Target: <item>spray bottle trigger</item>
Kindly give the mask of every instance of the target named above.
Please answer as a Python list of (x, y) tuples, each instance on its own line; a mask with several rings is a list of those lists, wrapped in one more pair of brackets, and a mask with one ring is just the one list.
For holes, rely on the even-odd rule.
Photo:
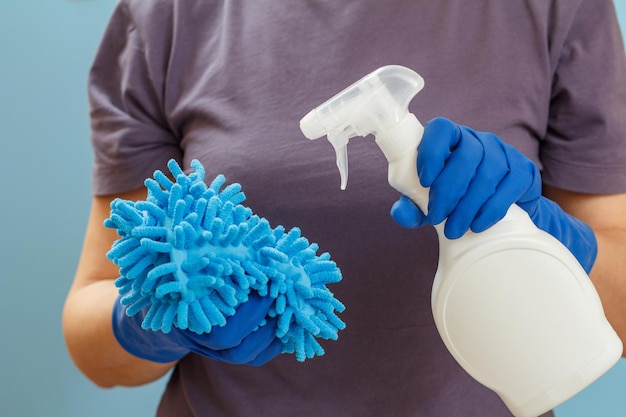
[(341, 190), (345, 190), (347, 186), (348, 174), (348, 161), (347, 146), (349, 141), (349, 137), (344, 135), (339, 134), (335, 134), (329, 133), (327, 137), (329, 141), (332, 145), (335, 150), (336, 156), (336, 163), (339, 170), (340, 175), (341, 185), (340, 183)]

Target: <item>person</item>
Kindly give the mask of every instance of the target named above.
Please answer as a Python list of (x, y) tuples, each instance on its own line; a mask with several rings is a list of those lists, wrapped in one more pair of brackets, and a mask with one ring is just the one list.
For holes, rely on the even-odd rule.
[[(489, 193), (463, 206), (463, 193), (472, 187), (466, 183), (440, 205), (431, 201), (436, 215), (425, 215), (402, 197), (389, 212), (399, 196), (387, 183), (385, 158), (370, 138), (355, 139), (350, 142), (350, 186), (341, 192), (332, 147), (324, 140), (308, 141), (299, 130), (298, 121), (313, 108), (372, 70), (388, 64), (400, 64), (421, 73), (427, 84), (409, 106), (426, 126), (432, 153), (463, 155), (464, 144), (480, 143), (488, 137), (513, 161), (515, 190), (503, 190), (504, 200), (519, 204), (544, 199), (555, 203), (568, 231), (574, 217), (582, 222), (569, 238), (586, 241), (577, 250), (601, 298), (607, 317), (622, 339), (626, 341), (626, 216), (626, 59), (613, 4), (611, 0), (439, 1), (271, 1), (121, 0), (114, 10), (90, 70), (89, 85), (93, 150), (93, 202), (80, 260), (63, 312), (64, 335), (74, 362), (94, 383), (102, 387), (143, 385), (173, 371), (159, 406), (158, 416), (510, 416), (500, 397), (471, 378), (450, 356), (434, 326), (429, 299), (438, 256), (437, 236), (430, 224), (455, 213), (455, 207), (470, 207), (466, 217), (459, 208), (451, 235), (497, 220), (502, 203), (484, 220)], [(250, 329), (236, 322), (225, 325), (237, 335), (211, 340), (174, 341), (138, 331), (133, 319), (124, 315), (114, 283), (120, 271), (104, 257), (118, 235), (103, 226), (113, 198), (145, 199), (143, 181), (173, 158), (188, 170), (191, 159), (202, 161), (209, 179), (220, 173), (243, 186), (248, 206), (275, 225), (297, 226), (337, 262), (344, 279), (330, 288), (347, 309), (340, 316), (346, 324), (337, 341), (322, 342), (326, 354), (300, 363), (291, 355), (277, 353), (270, 340), (247, 343)], [(494, 190), (507, 172), (491, 177), (490, 160), (474, 160), (474, 165), (443, 184), (456, 184), (459, 178), (478, 178)], [(417, 169), (428, 171), (433, 185), (441, 171), (427, 163)], [(173, 344), (163, 357), (152, 343)], [(268, 306), (260, 300), (253, 309), (263, 315)]]

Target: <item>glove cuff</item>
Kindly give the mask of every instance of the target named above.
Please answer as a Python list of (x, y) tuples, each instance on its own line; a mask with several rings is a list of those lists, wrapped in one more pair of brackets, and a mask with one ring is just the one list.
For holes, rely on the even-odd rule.
[(596, 237), (591, 227), (585, 223), (563, 211), (558, 204), (544, 197), (541, 197), (531, 203), (518, 203), (529, 215), (534, 224), (540, 229), (548, 233), (560, 241), (563, 245), (567, 247), (588, 274), (591, 270), (597, 256), (598, 248)]
[(119, 295), (113, 307), (112, 316), (112, 327), (114, 335), (120, 345), (128, 352), (137, 357), (159, 363), (167, 363), (177, 361), (189, 353), (188, 349), (179, 345), (167, 334), (159, 330), (155, 331), (148, 329), (143, 329), (141, 325), (146, 312), (143, 310), (132, 316), (127, 315), (125, 306), (120, 302), (120, 297)]

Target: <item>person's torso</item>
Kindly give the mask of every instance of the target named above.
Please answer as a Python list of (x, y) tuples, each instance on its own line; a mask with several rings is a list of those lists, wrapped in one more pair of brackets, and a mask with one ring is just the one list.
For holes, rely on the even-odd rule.
[[(163, 106), (170, 128), (178, 135), (187, 167), (191, 159), (199, 159), (206, 167), (208, 180), (220, 173), (243, 186), (247, 205), (274, 225), (298, 226), (309, 240), (319, 243), (321, 251), (328, 251), (342, 270), (343, 281), (329, 287), (347, 307), (341, 316), (348, 326), (335, 342), (322, 342), (327, 354), (300, 364), (290, 355), (283, 355), (261, 368), (233, 367), (190, 355), (179, 364), (161, 405), (160, 416), (382, 416), (501, 416), (510, 415), (496, 395), (471, 379), (449, 356), (433, 324), (430, 302), (431, 283), (437, 266), (437, 238), (433, 229), (405, 230), (395, 225), (388, 211), (399, 194), (387, 185), (387, 162), (371, 137), (352, 139), (348, 147), (350, 175), (346, 192), (340, 190), (334, 150), (326, 140), (308, 141), (299, 130), (300, 117), (362, 76), (383, 65), (396, 64), (412, 68), (424, 77), (426, 86), (411, 103), (411, 109), (423, 123), (435, 116), (445, 116), (474, 128), (494, 132), (538, 162), (538, 144), (546, 129), (553, 61), (548, 46), (548, 2), (452, 1), (385, 1), (219, 2), (182, 0), (161, 3), (160, 19), (167, 23), (159, 29), (137, 27), (168, 47), (152, 54), (147, 44), (148, 59), (166, 62)], [(137, 15), (146, 6), (135, 1)]]

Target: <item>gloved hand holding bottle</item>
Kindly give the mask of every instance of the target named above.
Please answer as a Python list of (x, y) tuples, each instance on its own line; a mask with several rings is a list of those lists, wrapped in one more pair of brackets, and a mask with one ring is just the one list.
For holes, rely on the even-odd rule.
[(402, 196), (392, 207), (391, 214), (395, 221), (403, 227), (414, 228), (428, 224), (435, 225), (445, 220), (444, 233), (449, 240), (459, 238), (468, 231), (482, 232), (502, 219), (511, 205), (516, 204), (528, 213), (531, 219), (538, 228), (552, 235), (568, 248), (587, 272), (591, 270), (597, 254), (597, 243), (592, 229), (581, 221), (566, 213), (554, 202), (541, 195), (541, 175), (535, 164), (512, 146), (505, 143), (493, 133), (479, 132), (465, 126), (458, 125), (445, 118), (435, 118), (426, 124), (422, 138), (418, 147), (417, 170), (421, 185), (429, 188), (429, 200), (427, 216), (409, 198)]
[(264, 325), (258, 326), (263, 322), (274, 299), (270, 297), (264, 297), (251, 293), (248, 300), (240, 305), (233, 316), (228, 317), (224, 326), (212, 328), (211, 332), (199, 335), (189, 330), (181, 330), (173, 326), (170, 332), (166, 333), (160, 330), (155, 331), (141, 327), (147, 308), (132, 316), (126, 315), (126, 307), (119, 302), (119, 296), (113, 308), (112, 321), (114, 335), (122, 347), (130, 353), (140, 358), (162, 363), (177, 361), (191, 352), (223, 362), (256, 366), (261, 366), (282, 352), (282, 344), (276, 336), (276, 319), (268, 319)]

